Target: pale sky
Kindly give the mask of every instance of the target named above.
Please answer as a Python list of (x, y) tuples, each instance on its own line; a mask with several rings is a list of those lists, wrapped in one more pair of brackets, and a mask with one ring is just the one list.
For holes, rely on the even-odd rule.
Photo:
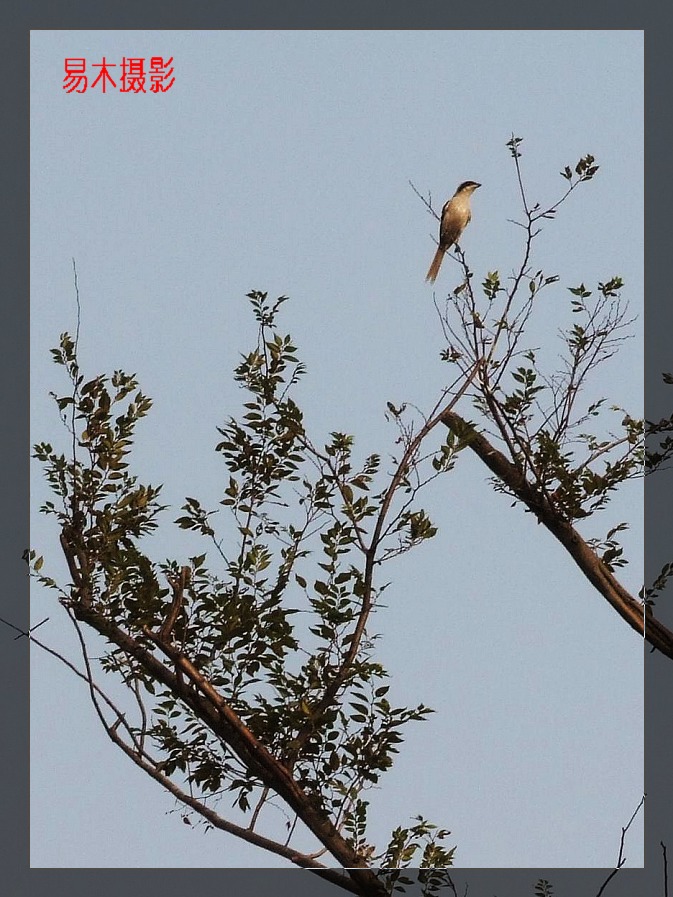
[[(396, 430), (383, 417), (387, 401), (432, 408), (447, 377), (432, 290), (424, 281), (437, 228), (409, 187), (410, 179), (440, 205), (463, 179), (481, 182), (462, 244), (479, 283), (494, 268), (506, 277), (520, 258), (517, 183), (506, 143), (512, 133), (524, 138), (522, 165), (530, 199), (549, 203), (564, 191), (560, 170), (591, 152), (601, 167), (596, 179), (579, 189), (536, 242), (534, 266), (561, 276), (532, 324), (530, 342), (552, 357), (560, 351), (557, 329), (572, 322), (568, 287), (621, 275), (636, 323), (620, 356), (598, 372), (594, 390), (638, 417), (642, 412), (643, 196), (643, 44), (641, 32), (346, 32), (32, 32), (31, 163), (32, 442), (63, 438), (48, 391), (65, 388), (48, 352), (76, 321), (71, 258), (77, 261), (82, 309), (81, 362), (90, 376), (119, 368), (134, 372), (156, 404), (139, 429), (135, 458), (141, 479), (164, 484), (164, 531), (152, 541), (154, 559), (201, 550), (171, 524), (187, 494), (216, 504), (226, 472), (215, 450), (217, 427), (242, 399), (229, 373), (256, 336), (244, 297), (253, 288), (290, 296), (280, 319), (309, 368), (299, 395), (316, 442), (334, 429), (354, 433), (360, 455), (393, 452)], [(419, 814), (452, 831), (458, 867), (607, 866), (614, 862), (620, 833), (642, 796), (642, 643), (590, 586), (551, 535), (489, 486), (484, 468), (464, 452), (453, 474), (436, 482), (422, 502), (441, 530), (435, 539), (387, 568), (386, 608), (373, 620), (397, 705), (424, 703), (437, 710), (427, 722), (409, 725), (397, 763), (371, 795), (372, 837), (383, 847), (392, 829)], [(172, 799), (116, 751), (97, 724), (84, 687), (52, 659), (32, 649), (32, 867), (276, 866), (283, 862), (228, 836), (183, 825)], [(90, 60), (173, 56), (176, 82), (167, 94), (67, 93), (61, 87), (66, 56)], [(587, 537), (603, 535), (616, 521), (630, 521), (624, 544), (631, 563), (617, 575), (634, 594), (642, 586), (642, 488), (634, 483), (580, 531)], [(74, 634), (49, 595), (34, 590), (32, 622), (50, 616), (40, 637), (76, 657)], [(66, 575), (51, 522), (35, 514), (31, 539), (52, 575)], [(629, 866), (642, 863), (642, 817), (630, 832)], [(47, 498), (37, 464), (33, 471), (33, 508)], [(448, 264), (436, 291), (454, 286)]]

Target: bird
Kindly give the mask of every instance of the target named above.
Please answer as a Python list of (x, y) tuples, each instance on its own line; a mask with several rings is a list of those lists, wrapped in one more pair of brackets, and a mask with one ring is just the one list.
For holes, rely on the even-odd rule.
[(462, 233), (471, 219), (470, 200), (472, 193), (482, 185), (474, 181), (469, 180), (461, 183), (451, 198), (444, 204), (441, 217), (439, 241), (438, 247), (427, 274), (426, 281), (435, 282), (439, 272), (445, 252), (453, 245), (457, 243)]

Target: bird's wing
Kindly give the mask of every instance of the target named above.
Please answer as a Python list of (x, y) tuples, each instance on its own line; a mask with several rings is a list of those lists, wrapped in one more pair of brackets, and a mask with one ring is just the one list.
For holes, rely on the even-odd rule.
[(458, 240), (463, 229), (460, 220), (454, 216), (444, 217), (440, 231), (440, 245), (445, 248), (449, 248), (454, 242)]

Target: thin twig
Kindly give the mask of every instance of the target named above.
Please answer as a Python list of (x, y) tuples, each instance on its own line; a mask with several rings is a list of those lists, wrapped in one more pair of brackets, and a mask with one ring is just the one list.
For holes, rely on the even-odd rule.
[(646, 795), (643, 795), (626, 826), (622, 828), (621, 833), (620, 844), (617, 864), (611, 872), (597, 893), (596, 897), (601, 897), (609, 883), (621, 869), (624, 865), (626, 861), (624, 854), (625, 835), (631, 826), (641, 808), (644, 804)]
[(664, 889), (664, 897), (668, 897), (668, 877), (667, 854), (667, 850), (666, 846), (662, 840), (660, 844), (662, 848), (663, 858), (663, 867)]

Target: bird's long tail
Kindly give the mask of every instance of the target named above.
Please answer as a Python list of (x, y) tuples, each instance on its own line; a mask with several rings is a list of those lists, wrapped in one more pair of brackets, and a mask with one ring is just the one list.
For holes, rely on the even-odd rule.
[(434, 283), (438, 275), (443, 259), (445, 251), (444, 248), (438, 248), (436, 252), (426, 276), (426, 281)]

